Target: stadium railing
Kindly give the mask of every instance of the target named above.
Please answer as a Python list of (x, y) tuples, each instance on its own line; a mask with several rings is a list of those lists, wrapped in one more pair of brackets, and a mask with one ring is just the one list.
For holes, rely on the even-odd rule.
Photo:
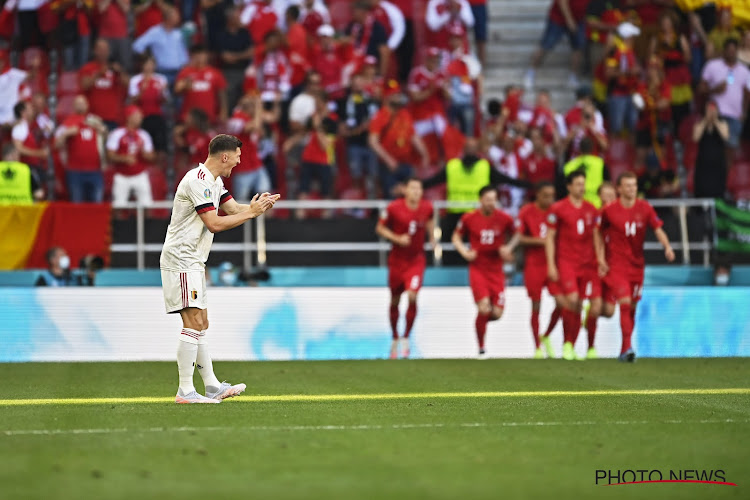
[[(266, 265), (268, 252), (378, 252), (380, 266), (385, 266), (391, 244), (385, 241), (371, 242), (268, 242), (266, 236), (267, 217), (259, 217), (251, 223), (242, 225), (243, 239), (242, 243), (213, 243), (213, 251), (243, 253), (243, 267), (252, 268), (254, 253), (257, 258), (257, 265), (262, 266)], [(675, 210), (679, 226), (679, 237), (670, 234), (674, 251), (682, 253), (682, 264), (691, 264), (691, 251), (702, 252), (703, 266), (708, 267), (715, 242), (715, 235), (704, 234), (702, 241), (690, 241), (688, 229), (688, 209), (699, 208), (710, 217), (710, 227), (715, 228), (715, 205), (713, 199), (677, 199), (653, 199), (648, 201), (656, 208), (670, 208)], [(145, 252), (161, 252), (162, 243), (146, 243), (145, 238), (146, 209), (172, 209), (172, 201), (164, 200), (146, 205), (132, 202), (112, 206), (116, 210), (121, 209), (136, 210), (136, 241), (132, 243), (115, 243), (110, 246), (113, 253), (136, 253), (137, 269), (145, 269)], [(274, 207), (278, 209), (335, 210), (385, 210), (390, 200), (315, 200), (293, 201), (278, 201)], [(463, 208), (467, 205), (459, 202), (433, 201), (436, 238), (439, 242), (442, 236), (440, 226), (441, 210), (449, 208)], [(453, 244), (442, 242), (433, 250), (425, 243), (425, 249), (434, 252), (434, 261), (437, 266), (441, 265), (443, 251), (455, 251)], [(654, 241), (647, 241), (644, 247), (646, 251), (661, 250), (661, 245)]]

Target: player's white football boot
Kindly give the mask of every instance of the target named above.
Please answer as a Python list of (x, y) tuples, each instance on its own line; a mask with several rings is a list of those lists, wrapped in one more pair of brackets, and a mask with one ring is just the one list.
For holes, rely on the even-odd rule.
[(178, 389), (178, 392), (175, 398), (175, 402), (179, 404), (211, 404), (220, 403), (220, 400), (212, 399), (204, 396), (196, 392), (195, 390), (183, 396)]
[(214, 392), (206, 390), (206, 397), (211, 399), (220, 401), (224, 399), (234, 397), (240, 394), (245, 391), (246, 387), (244, 383), (233, 385), (226, 382), (222, 382), (219, 388)]
[(404, 359), (408, 359), (410, 356), (410, 347), (409, 338), (400, 338), (401, 352), (401, 357)]
[(394, 359), (398, 359), (398, 347), (399, 343), (398, 339), (393, 339), (392, 342), (391, 347), (390, 354), (389, 358), (393, 360)]

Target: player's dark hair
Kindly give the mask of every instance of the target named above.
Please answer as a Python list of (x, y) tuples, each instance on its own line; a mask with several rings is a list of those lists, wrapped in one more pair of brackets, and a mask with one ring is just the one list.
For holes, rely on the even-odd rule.
[(191, 55), (203, 52), (207, 52), (207, 49), (205, 45), (201, 44), (195, 44), (190, 47), (189, 53), (191, 54)]
[(213, 156), (220, 153), (229, 152), (235, 152), (236, 148), (242, 148), (242, 142), (234, 136), (226, 134), (219, 134), (212, 139), (209, 144), (209, 155)]
[(620, 186), (623, 180), (626, 179), (634, 179), (637, 181), (638, 177), (637, 176), (634, 172), (630, 171), (626, 171), (618, 175), (616, 183), (617, 183), (617, 186)]
[(492, 191), (492, 192), (496, 191), (496, 188), (492, 185), (486, 185), (479, 190), (479, 196), (480, 198), (484, 196), (484, 194), (485, 194)]
[(547, 181), (540, 181), (534, 186), (535, 190), (538, 194), (541, 190), (547, 187), (551, 187), (551, 188), (555, 189), (555, 185), (553, 182)]
[(572, 184), (575, 179), (579, 177), (581, 177), (585, 179), (585, 173), (581, 170), (575, 170), (566, 176), (566, 185), (568, 185)]
[(13, 110), (14, 115), (16, 120), (20, 119), (22, 115), (25, 110), (27, 103), (26, 101), (20, 101), (14, 105)]
[(416, 182), (420, 183), (421, 186), (422, 182), (422, 179), (416, 176), (410, 176), (405, 180), (405, 184), (407, 185), (411, 182)]
[(295, 5), (290, 5), (292, 6), (287, 7), (285, 13), (288, 18), (294, 21), (298, 21), (300, 14), (300, 10), (299, 6)]

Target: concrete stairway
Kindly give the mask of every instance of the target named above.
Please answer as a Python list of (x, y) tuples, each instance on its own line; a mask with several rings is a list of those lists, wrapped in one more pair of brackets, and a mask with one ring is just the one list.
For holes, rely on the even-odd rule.
[[(503, 99), (503, 90), (507, 84), (521, 84), (524, 73), (544, 31), (548, 10), (552, 0), (490, 0), (488, 6), (490, 14), (487, 50), (487, 64), (484, 70), (485, 78), (485, 100), (495, 97)], [(574, 89), (568, 88), (570, 49), (567, 38), (563, 38), (556, 48), (546, 56), (542, 67), (536, 73), (536, 87), (546, 89), (551, 92), (553, 107), (563, 113), (574, 103)], [(534, 92), (526, 92), (524, 101), (533, 102)]]

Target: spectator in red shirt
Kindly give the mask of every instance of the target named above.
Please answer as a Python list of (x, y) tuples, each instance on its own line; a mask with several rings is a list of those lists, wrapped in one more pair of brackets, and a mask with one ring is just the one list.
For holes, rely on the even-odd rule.
[(228, 112), (226, 91), (227, 83), (221, 72), (208, 64), (208, 52), (204, 46), (197, 45), (191, 48), (189, 64), (181, 70), (177, 77), (175, 88), (175, 94), (182, 94), (183, 100), (182, 104), (181, 119), (185, 117), (188, 111), (193, 108), (201, 109), (207, 113), (210, 123), (224, 123), (227, 119)]
[(344, 61), (336, 45), (334, 38), (335, 32), (332, 26), (328, 25), (323, 25), (317, 30), (318, 40), (318, 44), (312, 52), (311, 57), (315, 71), (320, 74), (324, 91), (329, 101), (336, 101), (344, 97), (345, 93), (345, 89), (342, 83), (342, 74), (344, 66)]
[(608, 122), (610, 132), (615, 135), (621, 134), (623, 130), (634, 133), (637, 119), (637, 110), (633, 102), (632, 95), (637, 91), (640, 70), (633, 47), (634, 40), (640, 33), (639, 28), (631, 23), (626, 22), (618, 26), (616, 44), (611, 50), (605, 61), (605, 77), (607, 78), (609, 91), (607, 100)]
[[(544, 181), (554, 183), (556, 175), (556, 164), (554, 150), (546, 143), (542, 129), (538, 128), (531, 128), (529, 131), (529, 138), (532, 144), (533, 149), (529, 155), (523, 162), (523, 175), (527, 181), (534, 185)], [(532, 198), (535, 195), (531, 193)]]
[(234, 197), (239, 200), (249, 200), (257, 193), (270, 192), (272, 188), (270, 178), (259, 155), (259, 142), (263, 129), (263, 115), (262, 104), (259, 97), (243, 96), (239, 102), (228, 122), (228, 132), (236, 136), (242, 143), (242, 153), (239, 163), (232, 172), (232, 192)]
[(431, 46), (427, 51), (424, 65), (415, 67), (410, 74), (408, 82), (408, 93), (411, 100), (410, 111), (413, 118), (415, 131), (421, 137), (431, 134), (436, 134), (439, 138), (444, 135), (447, 124), (445, 110), (445, 100), (447, 92), (445, 87), (446, 81), (445, 76), (440, 69), (440, 49)]
[(561, 129), (564, 129), (564, 125), (563, 118), (552, 109), (549, 91), (545, 90), (538, 90), (536, 104), (530, 121), (528, 125), (529, 129), (538, 128), (542, 134), (544, 143), (558, 148), (561, 143)]
[(112, 195), (114, 205), (122, 204), (128, 202), (132, 191), (134, 193), (137, 201), (147, 205), (153, 202), (150, 180), (146, 170), (147, 164), (153, 161), (154, 155), (152, 140), (146, 131), (140, 128), (143, 118), (142, 112), (135, 106), (129, 106), (125, 111), (126, 119), (125, 126), (116, 129), (110, 133), (106, 143), (107, 157), (115, 171), (113, 180)]
[[(352, 58), (355, 62), (355, 66), (359, 66), (366, 57), (371, 56), (375, 58), (380, 69), (387, 62), (391, 51), (387, 45), (388, 37), (385, 26), (370, 13), (368, 1), (358, 0), (352, 5), (352, 19), (345, 29), (346, 41), (351, 44)], [(380, 70), (381, 76), (385, 74)]]
[(123, 104), (127, 91), (129, 76), (118, 62), (110, 62), (110, 47), (107, 41), (99, 38), (95, 43), (93, 53), (95, 58), (79, 70), (80, 85), (82, 90), (87, 97), (92, 114), (100, 117), (111, 131), (122, 121)]
[(150, 56), (143, 62), (142, 73), (134, 76), (130, 81), (128, 94), (131, 102), (140, 107), (144, 117), (142, 127), (148, 132), (152, 139), (155, 151), (160, 152), (167, 152), (167, 124), (162, 106), (168, 101), (169, 97), (168, 83), (167, 78), (163, 75), (155, 73), (156, 65), (154, 58)]
[(420, 137), (416, 132), (411, 114), (406, 108), (407, 100), (396, 80), (389, 80), (386, 84), (383, 92), (384, 104), (380, 111), (374, 116), (370, 123), (368, 141), (369, 146), (376, 152), (381, 164), (380, 168), (382, 193), (383, 197), (392, 197), (397, 184), (407, 179), (413, 175), (414, 154), (415, 150), (421, 158), (421, 165), (426, 168), (430, 161), (429, 153)]
[(567, 133), (562, 147), (568, 160), (580, 154), (580, 142), (585, 137), (592, 138), (594, 154), (602, 154), (608, 147), (607, 133), (605, 129), (602, 114), (594, 107), (590, 89), (583, 87), (576, 91), (577, 101), (573, 108), (565, 116), (565, 122)]
[(246, 6), (241, 13), (240, 18), (241, 23), (247, 27), (248, 31), (252, 36), (255, 45), (260, 45), (264, 40), (267, 34), (276, 29), (278, 21), (278, 17), (271, 5), (271, 0), (251, 0), (246, 2)]
[(427, 5), (425, 16), (425, 21), (431, 35), (430, 41), (433, 46), (437, 46), (441, 49), (448, 49), (448, 41), (451, 29), (463, 28), (464, 45), (468, 47), (468, 41), (466, 37), (467, 30), (474, 26), (475, 21), (470, 4), (467, 0), (430, 0)]
[(46, 144), (44, 136), (36, 121), (36, 111), (30, 102), (20, 101), (14, 106), (14, 115), (16, 119), (16, 124), (12, 127), (11, 135), (15, 149), (20, 155), (20, 161), (35, 169), (37, 174), (42, 179), (47, 166), (46, 161), (49, 155), (49, 149)]
[(579, 85), (578, 78), (582, 60), (582, 51), (585, 47), (586, 31), (585, 25), (586, 11), (590, 0), (553, 0), (549, 12), (546, 26), (538, 49), (532, 57), (531, 67), (527, 69), (524, 79), (524, 86), (528, 89), (532, 89), (535, 84), (535, 71), (541, 64), (546, 54), (555, 47), (563, 36), (567, 36), (572, 50), (571, 63), (571, 73), (569, 79), (569, 85), (575, 88)]
[(289, 63), (291, 67), (290, 83), (292, 88), (291, 95), (296, 96), (301, 90), (304, 84), (306, 75), (310, 68), (312, 60), (309, 55), (308, 34), (305, 27), (299, 22), (300, 14), (300, 7), (296, 5), (290, 5), (285, 12), (285, 18), (287, 29), (286, 38)]
[(637, 161), (639, 167), (645, 166), (647, 157), (649, 153), (659, 159), (661, 164), (663, 159), (662, 152), (666, 137), (670, 134), (672, 122), (671, 95), (671, 87), (664, 76), (662, 61), (655, 56), (649, 62), (646, 74), (646, 81), (639, 84), (637, 97), (634, 97), (637, 106), (640, 110), (636, 133)]
[[(317, 181), (319, 195), (324, 199), (330, 199), (333, 193), (333, 171), (334, 155), (333, 151), (337, 128), (335, 121), (326, 115), (328, 111), (324, 108), (316, 111), (308, 125), (308, 131), (305, 137), (306, 143), (302, 151), (299, 188), (299, 200), (308, 199), (312, 188), (312, 182)], [(297, 211), (297, 218), (305, 218), (306, 214), (303, 208)], [(328, 218), (331, 213), (329, 209), (324, 212), (324, 217)], [(288, 150), (292, 145), (287, 143), (284, 149)]]
[(132, 55), (131, 41), (128, 35), (128, 15), (131, 7), (130, 0), (97, 0), (98, 14), (98, 18), (96, 23), (98, 30), (98, 36), (106, 40), (109, 44), (113, 59), (118, 62), (121, 66), (127, 70), (131, 69)]
[(102, 202), (104, 195), (104, 185), (102, 173), (102, 158), (100, 154), (99, 144), (106, 137), (107, 129), (103, 122), (97, 117), (89, 113), (88, 100), (81, 95), (76, 97), (73, 103), (74, 113), (66, 118), (55, 132), (55, 148), (62, 150), (62, 157), (66, 172), (66, 178), (69, 197), (72, 202)]
[(212, 137), (208, 117), (202, 109), (194, 108), (189, 111), (183, 124), (177, 125), (173, 131), (173, 140), (178, 149), (187, 153), (188, 169), (193, 168), (204, 161), (208, 155), (208, 146)]
[(281, 101), (289, 100), (291, 85), (290, 81), (291, 73), (291, 67), (282, 47), (283, 39), (280, 31), (275, 29), (266, 34), (263, 45), (257, 53), (251, 78), (255, 82), (251, 84), (248, 80), (248, 73), (246, 73), (245, 86), (245, 92), (251, 87), (258, 90), (263, 101), (273, 101), (277, 94), (281, 95)]
[(131, 3), (134, 3), (133, 10), (135, 21), (134, 38), (138, 38), (152, 27), (161, 23), (163, 19), (163, 10), (170, 5), (164, 0), (132, 0)]
[(475, 116), (478, 98), (477, 94), (480, 87), (481, 65), (475, 57), (464, 50), (464, 31), (462, 27), (455, 27), (450, 29), (449, 48), (449, 59), (444, 71), (447, 79), (449, 99), (450, 104), (448, 110), (450, 122), (457, 126), (464, 135), (475, 136)]

